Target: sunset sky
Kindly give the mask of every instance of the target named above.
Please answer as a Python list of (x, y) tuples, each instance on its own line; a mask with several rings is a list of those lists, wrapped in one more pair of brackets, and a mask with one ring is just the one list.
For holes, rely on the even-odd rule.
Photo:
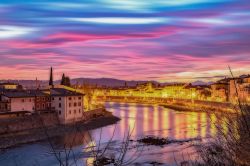
[(202, 80), (208, 81), (221, 78), (229, 74), (228, 65), (232, 67), (236, 75), (250, 73), (250, 5), (249, 0), (73, 0), (69, 1), (35, 0), (0, 0), (0, 79), (36, 79), (45, 80), (49, 77), (48, 73), (50, 66), (54, 67), (57, 80), (63, 71), (72, 78), (85, 77), (99, 78), (104, 77), (131, 80), (185, 81)]

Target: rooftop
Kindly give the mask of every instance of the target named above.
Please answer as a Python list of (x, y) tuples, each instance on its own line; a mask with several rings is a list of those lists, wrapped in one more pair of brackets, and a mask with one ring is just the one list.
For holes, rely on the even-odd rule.
[(8, 90), (10, 91), (6, 91), (2, 92), (4, 96), (11, 98), (20, 98), (35, 97), (45, 96), (49, 95), (40, 90)]
[(62, 88), (52, 88), (51, 91), (50, 90), (52, 96), (82, 96), (85, 95), (76, 91), (73, 91)]
[(17, 85), (19, 84), (7, 82), (3, 82), (1, 83), (0, 84), (1, 85)]

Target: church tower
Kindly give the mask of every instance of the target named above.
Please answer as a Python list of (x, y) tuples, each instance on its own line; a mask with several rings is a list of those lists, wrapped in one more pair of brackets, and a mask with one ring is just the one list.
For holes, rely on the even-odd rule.
[(52, 89), (54, 85), (53, 84), (53, 68), (51, 67), (50, 71), (50, 75), (49, 86), (52, 86)]

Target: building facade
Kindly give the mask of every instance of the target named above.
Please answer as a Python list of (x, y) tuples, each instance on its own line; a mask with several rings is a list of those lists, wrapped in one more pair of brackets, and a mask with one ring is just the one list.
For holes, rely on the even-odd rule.
[(34, 112), (35, 110), (35, 97), (25, 92), (6, 92), (6, 93), (2, 95), (2, 101), (4, 102), (8, 102), (10, 106), (10, 111), (12, 112), (25, 111)]
[(56, 111), (58, 114), (59, 119), (61, 123), (65, 124), (74, 122), (81, 121), (83, 118), (83, 106), (84, 108), (83, 103), (84, 95), (80, 93), (76, 92), (61, 88), (53, 88), (49, 90), (51, 91), (51, 101), (52, 109), (56, 110)]
[(248, 75), (246, 76), (241, 76), (241, 77), (230, 80), (230, 96), (229, 94), (230, 101), (234, 103), (238, 101), (239, 99), (241, 102), (245, 102), (249, 103), (250, 101), (250, 76)]
[(0, 89), (9, 89), (14, 90), (12, 89), (17, 89), (21, 86), (20, 85), (13, 83), (0, 83)]

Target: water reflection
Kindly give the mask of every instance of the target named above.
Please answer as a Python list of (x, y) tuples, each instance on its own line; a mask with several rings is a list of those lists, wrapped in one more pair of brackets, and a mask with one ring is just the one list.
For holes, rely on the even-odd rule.
[(117, 127), (119, 131), (123, 132), (127, 132), (129, 128), (134, 128), (133, 137), (140, 137), (146, 135), (154, 135), (162, 137), (168, 137), (174, 139), (183, 139), (200, 137), (202, 138), (216, 135), (216, 124), (221, 124), (226, 133), (228, 121), (224, 118), (220, 119), (216, 119), (216, 115), (210, 115), (204, 112), (178, 112), (159, 106), (154, 106), (138, 104), (111, 103), (106, 103), (107, 109), (113, 113), (113, 114), (122, 118)]
[[(236, 122), (231, 122), (223, 117), (219, 118), (214, 115), (210, 115), (204, 112), (179, 112), (155, 105), (151, 105), (120, 103), (106, 103), (106, 108), (116, 116), (120, 117), (122, 119), (115, 125), (107, 126), (103, 128), (90, 131), (74, 132), (55, 138), (54, 146), (58, 149), (63, 148), (73, 149), (75, 155), (81, 156), (78, 162), (79, 165), (91, 164), (94, 160), (89, 153), (91, 153), (92, 149), (86, 147), (92, 147), (98, 145), (100, 139), (100, 144), (106, 144), (111, 138), (115, 142), (122, 142), (125, 133), (133, 131), (132, 134), (132, 139), (137, 139), (144, 136), (153, 135), (161, 137), (168, 137), (168, 138), (181, 140), (199, 137), (203, 138), (211, 136), (216, 136), (216, 124), (220, 124), (224, 131), (228, 133), (228, 123), (232, 124)], [(21, 163), (27, 166), (32, 165), (35, 161), (41, 165), (47, 165), (56, 166), (57, 163), (53, 156), (48, 156), (48, 153), (51, 149), (48, 144), (35, 143), (31, 145), (27, 145), (7, 151), (8, 152), (0, 156), (0, 164), (7, 166), (13, 166), (17, 165), (13, 161), (13, 157), (22, 159)], [(153, 160), (164, 163), (174, 164), (175, 162), (172, 154), (178, 154), (181, 159), (183, 158), (183, 154), (188, 153), (189, 157), (191, 152), (188, 145), (173, 145), (171, 144), (166, 147), (145, 150), (142, 157), (140, 158), (141, 162)], [(178, 155), (174, 156), (178, 159)]]

